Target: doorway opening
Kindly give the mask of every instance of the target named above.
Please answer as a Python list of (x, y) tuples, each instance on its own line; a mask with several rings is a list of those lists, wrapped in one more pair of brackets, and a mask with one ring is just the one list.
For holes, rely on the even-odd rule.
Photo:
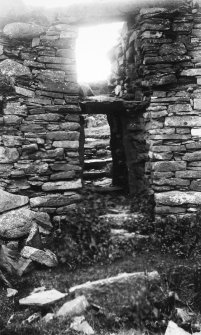
[(101, 104), (110, 98), (113, 93), (109, 81), (112, 71), (112, 65), (109, 56), (110, 51), (114, 46), (118, 44), (121, 37), (120, 33), (124, 23), (122, 22), (114, 22), (116, 23), (104, 24), (91, 27), (82, 27), (79, 31), (76, 48), (77, 73), (80, 86), (81, 100), (83, 102), (91, 99), (92, 103), (90, 107), (90, 112), (81, 105), (83, 111), (85, 139), (84, 148), (84, 165), (83, 179), (85, 185), (96, 187), (111, 187), (120, 189), (125, 188), (125, 180), (123, 180), (122, 174), (127, 176), (127, 172), (126, 161), (123, 147), (122, 128), (123, 126), (118, 115), (118, 111), (111, 111), (109, 102), (107, 105), (107, 112)]

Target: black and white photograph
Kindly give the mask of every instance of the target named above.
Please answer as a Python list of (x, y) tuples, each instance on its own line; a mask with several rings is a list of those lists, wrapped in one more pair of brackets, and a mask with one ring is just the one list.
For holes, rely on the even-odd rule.
[(201, 335), (201, 0), (0, 0), (0, 335)]

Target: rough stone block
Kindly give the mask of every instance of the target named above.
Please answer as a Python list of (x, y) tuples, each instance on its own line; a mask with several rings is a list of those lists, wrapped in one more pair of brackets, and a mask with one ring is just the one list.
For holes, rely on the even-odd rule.
[(9, 147), (16, 147), (21, 146), (24, 140), (23, 138), (19, 136), (7, 135), (3, 135), (2, 137), (2, 141), (4, 145), (4, 146)]
[(172, 172), (152, 172), (152, 178), (157, 179), (166, 178), (170, 178), (174, 176), (174, 173)]
[(15, 92), (20, 95), (22, 95), (28, 97), (34, 97), (35, 94), (34, 91), (28, 89), (22, 88), (24, 87), (15, 86)]
[(63, 82), (65, 83), (58, 82), (54, 82), (46, 80), (47, 81), (39, 83), (39, 87), (43, 90), (51, 91), (54, 92), (58, 92), (68, 94), (78, 94), (79, 90), (78, 84), (74, 82)]
[(40, 68), (45, 69), (45, 64), (30, 60), (25, 60), (23, 64), (28, 67), (36, 68)]
[(155, 194), (155, 200), (156, 204), (162, 204), (166, 206), (181, 206), (185, 204), (200, 205), (201, 205), (201, 192), (197, 192), (189, 191), (185, 192), (175, 191), (169, 191), (171, 192), (167, 192), (159, 193)]
[(182, 158), (183, 160), (190, 161), (200, 161), (201, 159), (201, 151), (197, 151), (190, 153), (186, 153)]
[(0, 213), (2, 213), (9, 210), (24, 206), (25, 205), (29, 202), (29, 198), (25, 196), (17, 195), (12, 194), (4, 191), (0, 189)]
[(201, 179), (197, 179), (199, 180), (194, 180), (191, 182), (190, 189), (194, 191), (198, 191), (201, 192)]
[(171, 160), (173, 155), (171, 154), (173, 153), (164, 152), (156, 153), (151, 151), (150, 150), (148, 154), (150, 159), (153, 160)]
[(79, 148), (79, 141), (54, 141), (52, 145), (54, 146), (52, 147), (61, 148), (65, 148), (72, 149), (74, 150)]
[(79, 130), (80, 128), (80, 124), (77, 122), (63, 122), (61, 125), (61, 129), (65, 130), (66, 131), (72, 131)]
[(201, 143), (199, 142), (193, 142), (191, 143), (187, 143), (186, 146), (187, 149), (194, 150), (195, 149), (196, 150), (201, 149)]
[(5, 125), (9, 125), (7, 126), (14, 125), (18, 125), (22, 122), (22, 118), (16, 115), (7, 115), (3, 117), (3, 118)]
[(155, 213), (158, 214), (173, 214), (184, 213), (186, 212), (186, 208), (181, 207), (165, 206), (161, 206), (159, 207), (155, 207)]
[(81, 178), (77, 180), (71, 181), (64, 181), (52, 182), (48, 182), (43, 184), (42, 189), (45, 191), (64, 190), (69, 191), (67, 190), (72, 190), (81, 188), (82, 186)]
[(37, 59), (38, 62), (44, 63), (61, 64), (74, 64), (75, 60), (73, 60), (63, 57), (57, 57), (39, 56)]
[(185, 179), (177, 178), (160, 178), (162, 179), (154, 180), (154, 184), (158, 185), (162, 185), (179, 186), (188, 186), (190, 185), (190, 181)]
[(190, 104), (184, 103), (186, 104), (177, 104), (169, 105), (168, 108), (168, 113), (172, 113), (177, 114), (180, 112), (191, 112), (192, 110), (192, 108)]
[(67, 140), (72, 141), (77, 141), (79, 138), (79, 132), (75, 131), (67, 131), (69, 132), (63, 131), (54, 131), (56, 132), (51, 132), (47, 133), (46, 139), (47, 138), (49, 140), (63, 141)]
[(159, 146), (152, 146), (151, 149), (153, 152), (177, 152), (186, 151), (186, 149), (184, 145), (161, 145)]
[(176, 178), (182, 178), (193, 179), (197, 179), (201, 178), (201, 169), (200, 171), (188, 170), (186, 171), (177, 171), (175, 174)]
[(79, 194), (72, 192), (65, 192), (65, 194), (64, 195), (60, 194), (53, 194), (40, 197), (31, 198), (30, 201), (31, 208), (32, 207), (56, 207), (65, 206), (70, 204), (81, 200), (81, 196)]
[(26, 66), (21, 64), (16, 61), (9, 59), (5, 59), (7, 60), (3, 60), (0, 64), (0, 73), (9, 77), (17, 77), (26, 76), (31, 77), (31, 73), (30, 69)]
[(17, 149), (16, 148), (12, 148), (4, 147), (0, 146), (0, 163), (12, 163), (17, 161), (19, 157), (19, 154)]
[(201, 117), (199, 116), (170, 116), (165, 118), (165, 126), (183, 127), (192, 127), (201, 126)]
[(153, 170), (160, 172), (167, 172), (172, 171), (185, 170), (186, 168), (186, 162), (180, 161), (164, 161), (160, 162), (156, 162), (152, 163), (152, 166)]
[(39, 249), (28, 246), (25, 246), (21, 251), (21, 255), (22, 257), (30, 259), (43, 265), (45, 265), (48, 267), (54, 267), (58, 265), (58, 262), (55, 254), (49, 250), (48, 249), (40, 250)]
[(22, 208), (18, 209), (12, 210), (1, 215), (0, 216), (0, 236), (6, 238), (13, 239), (28, 235), (28, 234), (33, 223), (31, 216), (31, 211), (27, 208)]
[(44, 27), (37, 25), (33, 23), (15, 22), (14, 22), (6, 25), (3, 30), (3, 33), (10, 38), (19, 39), (31, 39), (44, 33), (45, 30)]
[(39, 74), (37, 75), (37, 79), (44, 81), (42, 80), (47, 79), (54, 81), (57, 80), (55, 81), (60, 81), (64, 82), (65, 74), (65, 72), (63, 71), (44, 70), (41, 70)]
[(181, 43), (177, 42), (176, 43), (168, 44), (162, 44), (162, 45), (159, 50), (159, 54), (163, 56), (164, 55), (170, 54), (177, 55), (182, 55), (186, 53), (186, 48), (184, 44), (185, 43)]
[[(59, 163), (55, 162), (54, 164), (50, 164), (51, 169), (54, 171), (78, 171), (82, 170), (81, 166), (79, 165), (70, 164), (64, 163)], [(79, 157), (79, 154), (78, 155)], [(77, 155), (76, 156), (77, 158)]]
[(73, 179), (75, 176), (75, 172), (73, 171), (68, 171), (66, 172), (60, 172), (53, 174), (51, 174), (50, 179), (51, 180), (60, 180)]
[(184, 70), (181, 72), (181, 76), (201, 76), (201, 68), (191, 68), (193, 69), (188, 69)]
[(151, 135), (150, 138), (152, 140), (174, 140), (172, 141), (176, 140), (187, 141), (191, 139), (191, 135), (175, 134), (162, 134), (160, 135)]
[[(197, 110), (201, 109), (201, 99), (199, 99), (195, 98), (194, 101), (194, 109), (199, 109)], [(196, 125), (198, 126), (201, 124)]]
[(170, 29), (170, 22), (167, 18), (166, 20), (161, 20), (161, 22), (159, 23), (154, 23), (154, 20), (153, 23), (146, 22), (141, 25), (141, 31), (165, 31)]

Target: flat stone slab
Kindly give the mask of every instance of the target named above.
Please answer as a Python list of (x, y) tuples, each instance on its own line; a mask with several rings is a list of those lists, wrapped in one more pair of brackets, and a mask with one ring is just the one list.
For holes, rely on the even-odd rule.
[(27, 39), (31, 39), (42, 34), (45, 31), (43, 27), (32, 23), (17, 22), (13, 22), (13, 23), (8, 24), (4, 27), (3, 32), (4, 34), (10, 38)]
[(112, 158), (108, 158), (106, 159), (89, 159), (84, 161), (84, 168), (88, 169), (91, 168), (97, 169), (105, 166), (109, 163), (112, 163)]
[(153, 289), (159, 290), (160, 274), (156, 271), (145, 273), (143, 272), (123, 273), (116, 276), (91, 282), (89, 282), (69, 288), (69, 292), (75, 294), (75, 296), (81, 295), (85, 295), (88, 301), (102, 306), (104, 308), (111, 310), (111, 308), (114, 310), (122, 309), (122, 305), (126, 305), (131, 303), (132, 297), (139, 296), (139, 292), (141, 292), (147, 284), (148, 281)]
[(138, 213), (121, 213), (117, 214), (108, 214), (100, 216), (98, 217), (108, 223), (111, 227), (122, 228), (124, 227), (126, 223), (134, 221), (134, 222), (138, 222), (139, 219), (143, 217), (143, 215)]
[(11, 194), (11, 193), (4, 191), (0, 189), (0, 213), (2, 213), (9, 210), (24, 206), (25, 205), (29, 202), (29, 198), (25, 196)]
[(41, 250), (33, 247), (27, 246), (25, 246), (21, 251), (21, 256), (25, 258), (30, 259), (40, 264), (44, 265), (48, 267), (54, 267), (58, 265), (58, 261), (56, 256), (54, 253), (47, 249)]
[(168, 192), (162, 192), (157, 194), (156, 192), (155, 197), (155, 202), (158, 204), (162, 204), (168, 206), (174, 206), (186, 204), (201, 205), (201, 192), (196, 192), (190, 191), (186, 192), (174, 191), (170, 191)]
[(81, 179), (77, 179), (79, 180), (67, 181), (49, 182), (43, 184), (42, 189), (42, 190), (47, 191), (62, 190), (66, 191), (71, 190), (78, 189), (82, 187), (82, 184)]
[(51, 290), (44, 291), (42, 292), (34, 293), (26, 297), (19, 300), (19, 304), (21, 305), (32, 306), (37, 306), (41, 307), (53, 304), (58, 301), (62, 299), (68, 295), (66, 293), (62, 293), (54, 289)]

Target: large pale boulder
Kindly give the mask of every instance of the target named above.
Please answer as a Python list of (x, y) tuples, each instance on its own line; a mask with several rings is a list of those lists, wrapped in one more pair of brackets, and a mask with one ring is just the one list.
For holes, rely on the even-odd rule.
[(127, 305), (131, 303), (132, 297), (134, 298), (141, 293), (143, 294), (145, 288), (149, 283), (151, 288), (154, 292), (155, 296), (160, 295), (160, 274), (156, 271), (145, 273), (146, 272), (123, 273), (116, 276), (98, 280), (91, 282), (87, 282), (83, 284), (72, 287), (69, 290), (70, 293), (74, 293), (75, 296), (84, 295), (90, 303), (92, 302), (101, 306), (109, 310), (113, 307), (115, 311), (122, 309), (122, 305)]
[(28, 234), (32, 225), (32, 221), (31, 212), (28, 208), (22, 208), (14, 210), (5, 213), (0, 216), (0, 236), (8, 239), (19, 238)]
[(29, 202), (29, 198), (25, 196), (17, 195), (12, 194), (7, 192), (0, 189), (0, 213), (2, 213), (9, 210), (24, 206), (25, 205)]
[(71, 317), (76, 315), (80, 315), (84, 313), (85, 311), (89, 306), (89, 304), (85, 296), (83, 295), (81, 295), (74, 299), (75, 300), (68, 301), (57, 311), (56, 316)]
[(52, 226), (49, 219), (49, 215), (46, 213), (41, 213), (32, 211), (28, 208), (26, 207), (25, 207), (17, 209), (1, 214), (0, 217), (0, 236), (6, 238), (11, 239), (20, 238), (20, 237), (28, 235), (33, 224), (35, 222), (40, 226), (45, 229), (46, 229), (50, 230)]
[(28, 67), (23, 65), (22, 64), (10, 59), (6, 59), (0, 63), (0, 73), (6, 76), (11, 77), (31, 76), (31, 73)]
[(45, 29), (42, 26), (31, 23), (15, 22), (8, 24), (4, 27), (3, 32), (4, 34), (10, 38), (25, 39), (31, 39), (44, 33)]

